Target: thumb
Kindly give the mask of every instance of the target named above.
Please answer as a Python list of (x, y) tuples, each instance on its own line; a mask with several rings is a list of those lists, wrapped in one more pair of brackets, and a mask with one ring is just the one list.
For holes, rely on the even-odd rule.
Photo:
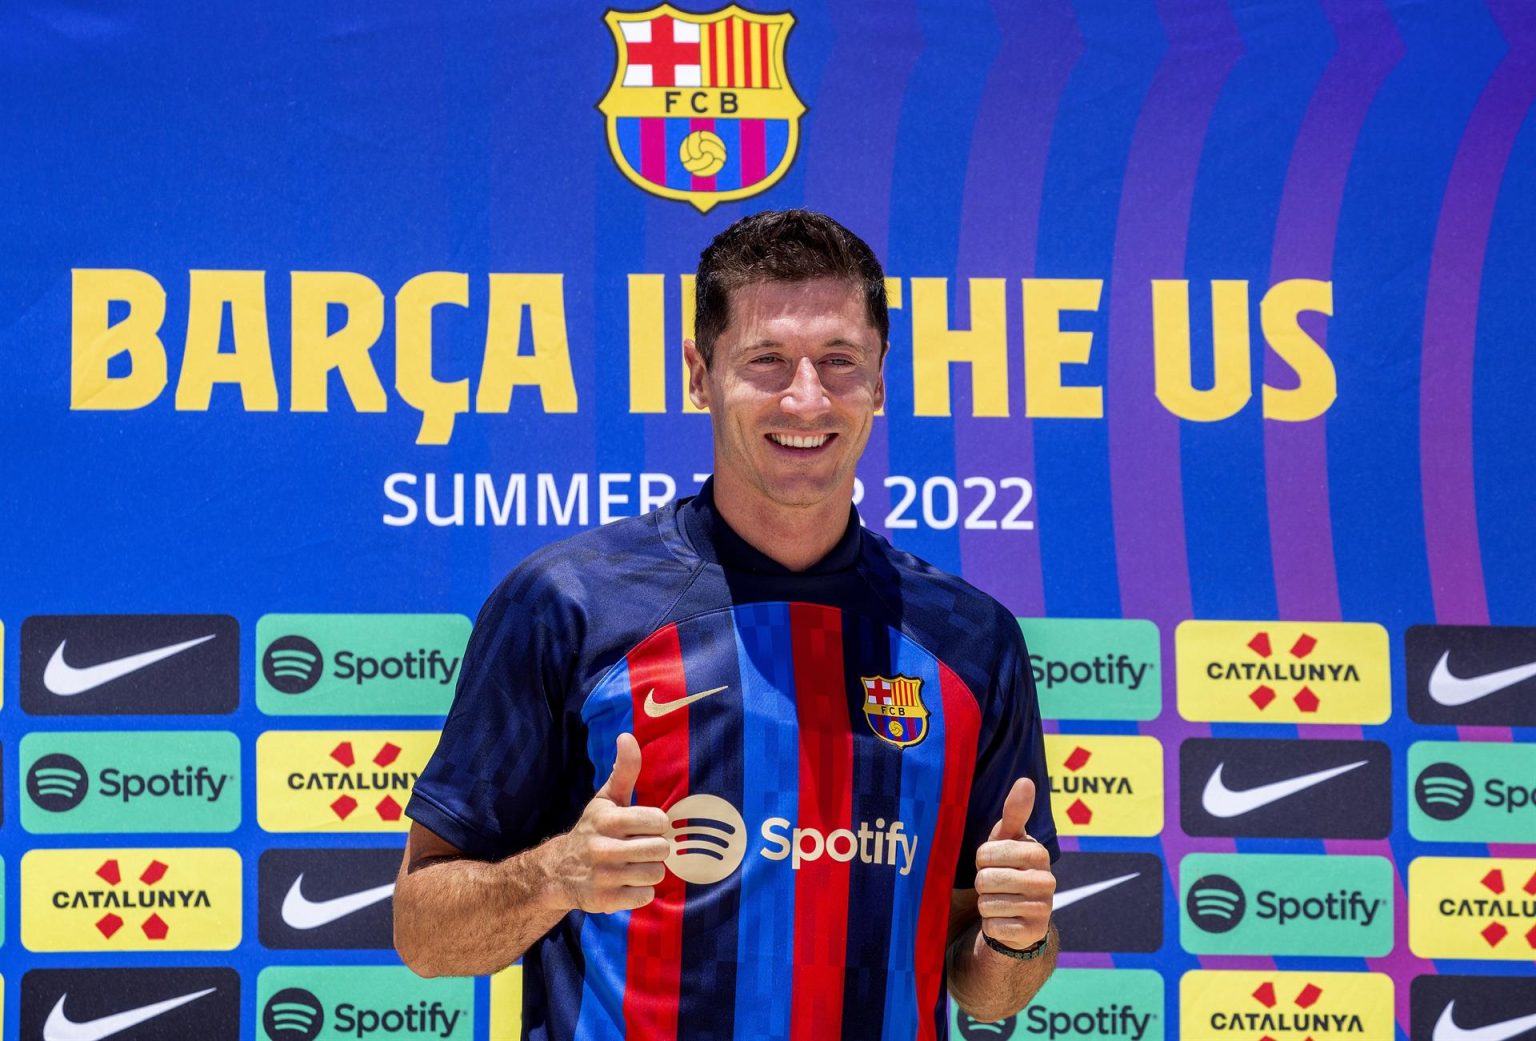
[(1015, 839), (1027, 836), (1026, 826), (1034, 806), (1036, 790), (1033, 780), (1029, 778), (1019, 778), (1012, 787), (1005, 801), (1001, 818), (992, 830), (991, 839)]
[(608, 799), (619, 806), (631, 806), (634, 790), (642, 764), (640, 747), (632, 734), (624, 733), (617, 738), (615, 763), (610, 776), (596, 795)]

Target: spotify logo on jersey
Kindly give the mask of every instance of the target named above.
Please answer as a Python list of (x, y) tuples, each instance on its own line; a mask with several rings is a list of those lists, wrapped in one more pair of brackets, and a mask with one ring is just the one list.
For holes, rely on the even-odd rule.
[(1415, 781), (1414, 794), (1419, 808), (1428, 816), (1439, 821), (1455, 820), (1463, 816), (1472, 805), (1474, 794), (1474, 785), (1470, 776), (1457, 765), (1447, 762), (1437, 762), (1424, 769)]
[(42, 756), (33, 764), (27, 775), (27, 791), (33, 803), (51, 813), (61, 813), (74, 809), (84, 800), (89, 788), (87, 771), (81, 762), (72, 756), (60, 753)]
[(304, 636), (286, 635), (273, 641), (267, 648), (262, 661), (263, 674), (271, 688), (286, 694), (301, 694), (313, 688), (320, 678), (324, 667), (324, 658), (318, 646)]
[(741, 863), (747, 849), (745, 822), (735, 807), (717, 796), (701, 794), (686, 797), (668, 809), (670, 852), (665, 864), (673, 874), (686, 881), (699, 884), (716, 883), (731, 875)]
[(274, 1041), (314, 1041), (324, 1024), (324, 1009), (316, 996), (303, 988), (287, 988), (273, 995), (267, 1002), (263, 1010), (262, 1023), (267, 1037)]
[(1246, 908), (1246, 896), (1236, 881), (1223, 875), (1207, 875), (1195, 882), (1187, 894), (1186, 908), (1192, 922), (1208, 933), (1222, 933), (1230, 931), (1242, 921)]

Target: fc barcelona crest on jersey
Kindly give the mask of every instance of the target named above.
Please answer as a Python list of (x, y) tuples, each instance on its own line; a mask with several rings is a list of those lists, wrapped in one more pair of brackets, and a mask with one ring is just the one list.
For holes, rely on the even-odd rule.
[(865, 693), (864, 710), (866, 721), (877, 736), (888, 743), (901, 747), (916, 745), (928, 735), (930, 713), (922, 700), (922, 680), (899, 675), (893, 678), (878, 676), (861, 678)]
[(611, 156), (628, 179), (646, 191), (665, 198), (690, 202), (702, 213), (719, 203), (754, 196), (778, 182), (792, 163), (798, 147), (799, 119), (806, 109), (787, 80), (785, 42), (795, 20), (791, 14), (763, 15), (733, 5), (708, 14), (692, 14), (664, 4), (647, 11), (609, 11), (605, 18), (617, 45), (617, 64), (612, 84), (597, 107), (605, 115)]

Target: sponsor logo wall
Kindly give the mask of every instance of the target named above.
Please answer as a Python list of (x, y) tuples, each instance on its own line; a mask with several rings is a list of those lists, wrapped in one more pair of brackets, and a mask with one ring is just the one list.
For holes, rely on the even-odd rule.
[[(392, 901), (409, 796), (454, 695), (475, 613), (511, 565), (555, 539), (694, 493), (710, 466), (707, 421), (687, 401), (679, 343), (692, 332), (697, 251), (731, 219), (759, 208), (808, 205), (842, 217), (886, 259), (892, 311), (887, 396), (855, 489), (868, 528), (995, 594), (1021, 621), (1042, 713), (1056, 822), (1060, 969), (1030, 1009), (996, 1024), (951, 1009), (950, 1036), (1068, 1041), (1536, 1041), (1536, 489), (1529, 259), (1536, 236), (1536, 150), (1529, 129), (1529, 26), (1520, 4), (1240, 3), (781, 5), (770, 14), (732, 6), (461, 5), (454, 0), (411, 16), (246, 11), (231, 25), (195, 6), (0, 20), (0, 60), (17, 71), (0, 195), (10, 244), (0, 268), (0, 851), (0, 1037), (38, 1041), (520, 1037), (520, 966), (486, 980), (418, 980), (391, 951)], [(674, 873), (701, 887), (759, 867), (800, 879), (812, 863), (901, 876), (915, 863), (906, 821), (855, 819), (815, 829), (698, 792), (671, 807)], [(867, 726), (894, 751), (928, 738), (936, 700), (907, 675), (852, 677)]]

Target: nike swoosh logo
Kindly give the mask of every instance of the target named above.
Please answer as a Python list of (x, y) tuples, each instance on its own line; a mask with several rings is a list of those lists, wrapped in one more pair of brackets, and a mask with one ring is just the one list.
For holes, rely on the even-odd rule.
[(729, 686), (723, 686), (696, 693), (671, 701), (663, 703), (657, 702), (654, 697), (654, 689), (648, 691), (643, 707), (646, 714), (652, 718), (659, 718), (675, 710), (717, 693), (727, 690)]
[(80, 694), (127, 675), (214, 638), (216, 633), (203, 637), (82, 668), (78, 668), (67, 663), (64, 657), (66, 641), (61, 641), (46, 665), (43, 677), (44, 686), (56, 695), (69, 696)]
[(1215, 817), (1228, 818), (1240, 816), (1338, 776), (1366, 764), (1367, 760), (1356, 762), (1239, 791), (1228, 789), (1221, 778), (1225, 763), (1219, 764), (1206, 784), (1202, 796), (1202, 805), (1206, 812)]
[(1054, 896), (1052, 903), (1053, 910), (1059, 910), (1139, 876), (1141, 872), (1135, 872), (1118, 877), (1057, 892)]
[(322, 901), (311, 901), (303, 895), (301, 887), (304, 875), (299, 873), (285, 896), (281, 911), (284, 922), (294, 929), (307, 930), (325, 925), (390, 897), (396, 887), (394, 882), (358, 892)]
[(92, 1020), (80, 1022), (71, 1021), (63, 1010), (68, 992), (61, 995), (45, 1022), (42, 1033), (43, 1041), (101, 1041), (213, 992), (215, 987), (202, 990)]
[(1536, 1013), (1472, 1029), (1465, 1029), (1455, 1023), (1453, 1013), (1455, 1001), (1448, 1002), (1433, 1029), (1432, 1041), (1507, 1041), (1536, 1027)]
[(1438, 661), (1429, 680), (1428, 689), (1431, 699), (1442, 706), (1453, 707), (1467, 704), (1483, 698), (1536, 675), (1536, 662), (1530, 663), (1469, 678), (1461, 678), (1452, 674), (1449, 667), (1449, 653), (1448, 649)]

